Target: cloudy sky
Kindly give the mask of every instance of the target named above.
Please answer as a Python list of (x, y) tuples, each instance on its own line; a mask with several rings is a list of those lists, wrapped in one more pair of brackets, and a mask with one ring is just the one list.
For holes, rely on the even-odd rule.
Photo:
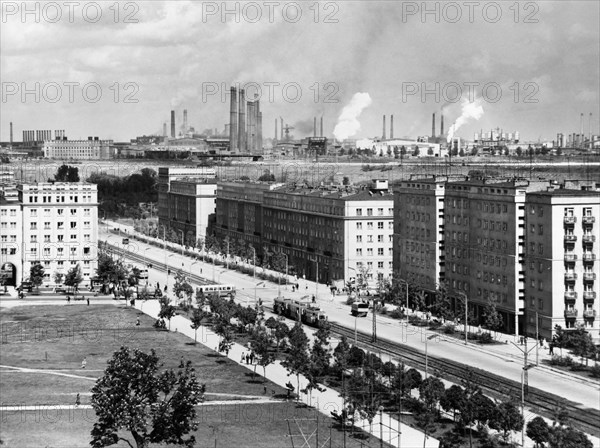
[(228, 91), (232, 83), (248, 84), (248, 91), (254, 93), (260, 85), (264, 137), (273, 137), (275, 118), (282, 116), (295, 130), (296, 137), (311, 134), (313, 117), (324, 115), (325, 134), (330, 136), (344, 106), (356, 92), (368, 93), (372, 101), (360, 117), (360, 128), (354, 137), (381, 136), (383, 115), (394, 114), (394, 136), (417, 136), (431, 133), (431, 114), (444, 112), (447, 127), (460, 116), (461, 103), (474, 93), (484, 112), (479, 120), (470, 120), (456, 134), (471, 139), (474, 131), (499, 127), (507, 131), (519, 130), (522, 140), (554, 139), (557, 132), (579, 132), (581, 112), (585, 113), (584, 133), (588, 132), (589, 112), (593, 112), (592, 133), (599, 133), (600, 1), (560, 1), (526, 2), (481, 2), (471, 7), (463, 2), (433, 2), (425, 4), (405, 1), (277, 2), (236, 3), (171, 1), (131, 2), (80, 2), (71, 9), (63, 3), (29, 3), (27, 14), (21, 2), (2, 2), (2, 20), (0, 24), (0, 72), (2, 83), (0, 141), (9, 140), (9, 121), (14, 123), (15, 140), (20, 141), (23, 129), (65, 129), (69, 138), (85, 138), (90, 135), (122, 141), (144, 134), (160, 133), (173, 107), (180, 125), (183, 108), (188, 109), (189, 123), (198, 130), (216, 128), (222, 131), (228, 120)]

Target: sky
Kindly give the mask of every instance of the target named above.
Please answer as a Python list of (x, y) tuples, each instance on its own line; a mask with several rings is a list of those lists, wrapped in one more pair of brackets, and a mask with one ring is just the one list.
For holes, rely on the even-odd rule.
[(446, 132), (460, 114), (465, 102), (473, 101), (484, 110), (479, 119), (471, 118), (456, 131), (458, 137), (473, 138), (474, 132), (499, 128), (507, 132), (518, 131), (522, 140), (552, 141), (558, 132), (571, 133), (580, 131), (580, 114), (584, 112), (584, 134), (589, 132), (590, 112), (592, 133), (600, 134), (600, 1), (559, 1), (527, 2), (414, 2), (410, 1), (194, 2), (181, 1), (117, 2), (2, 2), (0, 29), (0, 76), (2, 84), (0, 141), (9, 141), (9, 122), (14, 122), (14, 141), (20, 141), (23, 129), (64, 129), (70, 140), (92, 136), (123, 142), (140, 135), (161, 134), (173, 108), (180, 128), (183, 108), (188, 110), (188, 122), (198, 131), (217, 128), (221, 133), (229, 119), (229, 87), (235, 85), (245, 86), (250, 97), (260, 89), (264, 138), (273, 137), (275, 119), (282, 117), (295, 137), (311, 136), (314, 116), (323, 117), (325, 136), (331, 137), (341, 112), (357, 93), (367, 93), (372, 101), (361, 112), (353, 138), (382, 136), (382, 116), (387, 114), (388, 138), (390, 115), (394, 114), (394, 137), (430, 135), (432, 113), (436, 113), (439, 134), (440, 116), (444, 112)]

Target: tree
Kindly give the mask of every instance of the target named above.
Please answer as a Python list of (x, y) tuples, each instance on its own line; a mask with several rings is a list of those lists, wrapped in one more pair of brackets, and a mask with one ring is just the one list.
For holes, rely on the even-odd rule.
[(434, 152), (433, 148), (429, 147), (427, 151), (427, 154), (430, 156), (434, 155)]
[(202, 324), (202, 323), (207, 316), (207, 313), (202, 310), (202, 308), (194, 308), (193, 313), (191, 320), (191, 328), (195, 330), (194, 337), (194, 342), (196, 345), (197, 341), (197, 330)]
[(53, 278), (55, 283), (55, 284), (59, 285), (60, 283), (61, 285), (64, 277), (64, 274), (60, 272), (56, 271)]
[(538, 416), (528, 422), (526, 429), (526, 433), (529, 438), (534, 441), (537, 447), (543, 447), (543, 444), (549, 441), (550, 427), (542, 417)]
[(271, 338), (267, 333), (265, 328), (261, 326), (257, 326), (252, 333), (251, 336), (250, 344), (252, 352), (257, 356), (258, 361), (258, 365), (262, 365), (263, 369), (264, 382), (266, 382), (266, 367), (274, 362), (275, 358), (273, 353), (270, 350)]
[(517, 147), (515, 152), (518, 157), (521, 157), (523, 152), (522, 148), (520, 146), (518, 147)]
[(314, 336), (313, 344), (309, 356), (309, 364), (306, 373), (308, 384), (306, 389), (310, 392), (314, 389), (322, 390), (318, 383), (322, 382), (323, 378), (329, 372), (331, 353), (329, 348), (330, 326), (328, 322), (326, 322), (321, 324)]
[(268, 170), (265, 170), (263, 175), (261, 175), (258, 179), (258, 181), (271, 182), (275, 182), (275, 175), (269, 172), (271, 171), (267, 169)]
[(422, 375), (415, 369), (406, 369), (404, 363), (401, 363), (395, 373), (393, 380), (393, 385), (394, 389), (400, 391), (400, 398), (410, 394), (411, 390), (419, 387), (422, 381)]
[(415, 146), (412, 153), (412, 156), (416, 156), (415, 157), (419, 156), (420, 152), (420, 148), (417, 146)]
[(490, 420), (489, 425), (491, 428), (502, 432), (502, 437), (505, 443), (507, 442), (511, 431), (518, 431), (522, 429), (524, 423), (524, 419), (515, 403), (511, 401), (506, 401), (501, 403), (497, 406), (496, 415)]
[(123, 441), (133, 448), (133, 444), (119, 433), (122, 430), (130, 432), (138, 448), (145, 448), (154, 443), (162, 443), (183, 445), (192, 448), (195, 444), (195, 437), (187, 435), (198, 428), (195, 406), (203, 400), (206, 387), (198, 383), (195, 372), (190, 361), (182, 362), (177, 369), (161, 370), (162, 365), (153, 349), (149, 354), (122, 346), (110, 359), (102, 377), (97, 380), (92, 390), (91, 404), (98, 418), (91, 432), (92, 440), (90, 444), (95, 448), (102, 448)]
[(474, 424), (478, 417), (479, 410), (478, 405), (481, 401), (475, 399), (476, 396), (483, 395), (481, 389), (477, 383), (473, 370), (468, 367), (465, 377), (461, 382), (464, 388), (463, 393), (464, 399), (459, 403), (460, 421), (463, 427), (464, 428), (469, 427), (469, 446), (472, 447), (472, 425)]
[(112, 282), (120, 283), (128, 277), (128, 270), (120, 259), (116, 261), (109, 255), (105, 251), (101, 250), (98, 255), (98, 266), (95, 274), (105, 283)]
[(39, 288), (43, 282), (45, 271), (43, 266), (38, 262), (37, 262), (31, 267), (30, 271), (29, 280), (35, 288), (39, 290)]
[(471, 150), (471, 154), (472, 156), (476, 156), (478, 153), (478, 148), (474, 146)]
[(453, 420), (456, 420), (456, 411), (463, 407), (463, 402), (465, 399), (465, 395), (463, 389), (457, 385), (453, 385), (447, 389), (443, 395), (440, 400), (440, 405), (444, 410), (448, 412), (453, 411)]
[(419, 392), (421, 401), (432, 411), (436, 409), (438, 403), (443, 396), (445, 392), (445, 388), (443, 383), (440, 379), (433, 376), (431, 376), (424, 380), (423, 380), (419, 386)]
[(283, 316), (279, 316), (275, 327), (273, 333), (275, 339), (276, 347), (276, 354), (278, 354), (280, 347), (282, 343), (288, 335), (290, 330), (288, 326), (284, 323), (285, 318)]
[(171, 319), (175, 314), (176, 311), (174, 306), (171, 305), (170, 300), (165, 295), (159, 299), (160, 309), (158, 316), (161, 319), (167, 319), (169, 322), (169, 331), (170, 329), (170, 323)]
[(574, 429), (570, 427), (555, 426), (551, 428), (549, 436), (549, 448), (593, 448), (593, 444), (583, 432)]
[(405, 146), (403, 144), (400, 149), (400, 158), (403, 159), (406, 155), (407, 154), (407, 150)]
[(78, 172), (78, 168), (64, 164), (58, 168), (57, 172), (54, 177), (55, 182), (79, 182), (80, 178)]
[(450, 299), (447, 286), (444, 281), (440, 281), (435, 296), (435, 300), (432, 307), (432, 311), (437, 315), (447, 320), (452, 320), (455, 316), (453, 311), (452, 311)]
[(349, 344), (346, 336), (342, 336), (340, 341), (335, 348), (333, 352), (334, 363), (336, 370), (340, 372), (341, 377), (343, 377), (345, 371), (349, 364), (350, 345)]
[(81, 269), (78, 263), (76, 266), (70, 269), (67, 273), (65, 277), (64, 284), (69, 287), (77, 291), (79, 284), (84, 280), (81, 273)]
[(502, 327), (503, 323), (503, 319), (501, 314), (497, 311), (496, 307), (496, 303), (490, 299), (488, 299), (488, 303), (484, 309), (484, 315), (485, 319), (484, 323), (484, 327), (494, 332), (494, 333)]
[(561, 357), (562, 355), (562, 349), (567, 345), (568, 341), (568, 337), (567, 333), (563, 330), (561, 326), (557, 325), (555, 325), (554, 330), (555, 328), (555, 333), (553, 337), (552, 342), (554, 346), (559, 348), (561, 352)]
[(586, 366), (589, 365), (589, 357), (593, 357), (596, 352), (596, 348), (592, 339), (591, 335), (587, 332), (583, 326), (578, 326), (576, 330), (569, 333), (568, 344), (571, 348), (572, 354), (581, 358), (581, 365), (585, 357), (586, 362)]
[(138, 268), (134, 266), (135, 267), (132, 267), (130, 273), (129, 271), (128, 282), (129, 286), (134, 286), (138, 285), (141, 275), (141, 270)]
[(297, 322), (290, 331), (288, 338), (289, 342), (289, 350), (285, 359), (281, 364), (291, 374), (295, 374), (297, 378), (297, 390), (300, 390), (299, 381), (299, 376), (304, 373), (309, 362), (308, 349), (308, 339), (302, 327), (302, 325)]
[(173, 292), (178, 299), (185, 299), (188, 304), (191, 304), (191, 298), (194, 291), (193, 287), (189, 284), (186, 277), (182, 271), (178, 271), (175, 276), (175, 282), (173, 288)]

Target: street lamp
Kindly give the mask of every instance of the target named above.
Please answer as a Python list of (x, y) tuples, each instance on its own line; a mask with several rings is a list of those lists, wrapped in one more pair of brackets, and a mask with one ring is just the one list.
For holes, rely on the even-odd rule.
[(252, 246), (249, 247), (253, 250), (253, 274), (254, 280), (256, 277), (256, 251), (254, 247)]
[(178, 232), (181, 232), (181, 238), (182, 236), (181, 243), (181, 253), (182, 259), (184, 256), (184, 231), (180, 229), (177, 229)]
[[(146, 264), (146, 268), (147, 270), (149, 263), (150, 265), (149, 260), (146, 253), (147, 250), (151, 249), (151, 247), (148, 247), (144, 249), (144, 257)], [(148, 284), (149, 277), (147, 277), (146, 280), (146, 284)]]
[(264, 285), (264, 282), (260, 282), (256, 284), (254, 288), (255, 289), (254, 293), (254, 301), (256, 307), (257, 299), (257, 287), (261, 285)]
[(288, 255), (284, 253), (281, 254), (285, 257), (286, 262), (285, 271), (285, 285), (286, 291), (288, 288)]
[(168, 258), (171, 258), (169, 257), (174, 256), (174, 254), (169, 254), (169, 255), (165, 257), (166, 263), (166, 272), (165, 270), (166, 278), (166, 285), (168, 291), (168, 285), (169, 273), (170, 267), (169, 269)]
[(458, 292), (458, 295), (464, 299), (465, 305), (465, 322), (464, 326), (465, 330), (465, 345), (467, 345), (468, 341), (468, 299), (467, 295), (463, 292)]
[(406, 286), (406, 312), (405, 310), (407, 322), (408, 324), (408, 318), (409, 300), (409, 286), (408, 281), (401, 279), (400, 279), (397, 281), (404, 283)]

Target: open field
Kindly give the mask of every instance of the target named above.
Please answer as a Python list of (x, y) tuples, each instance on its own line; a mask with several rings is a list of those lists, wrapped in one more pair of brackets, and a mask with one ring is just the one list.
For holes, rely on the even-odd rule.
[[(303, 440), (294, 419), (299, 419), (305, 433), (313, 433), (317, 424), (315, 411), (283, 400), (286, 390), (268, 381), (266, 395), (260, 375), (253, 381), (252, 372), (177, 333), (157, 331), (152, 328), (153, 320), (133, 309), (110, 305), (86, 306), (58, 305), (54, 306), (26, 306), (3, 309), (0, 321), (2, 327), (0, 385), (3, 406), (28, 406), (27, 410), (3, 411), (1, 417), (0, 436), (5, 446), (22, 448), (54, 446), (63, 448), (89, 446), (89, 435), (95, 421), (93, 409), (87, 409), (94, 380), (101, 376), (107, 360), (120, 346), (125, 345), (147, 351), (154, 348), (167, 368), (177, 366), (182, 358), (191, 360), (201, 381), (207, 385), (206, 403), (198, 408), (199, 429), (196, 433), (198, 447), (267, 447), (280, 448), (292, 446), (289, 434), (288, 419), (296, 446)], [(319, 436), (322, 444), (332, 432), (333, 447), (343, 447), (343, 432), (331, 428), (332, 420), (319, 415)], [(369, 446), (368, 441), (347, 437), (347, 447)], [(82, 407), (74, 407), (76, 393), (80, 394)], [(379, 446), (379, 440), (370, 439), (371, 446)], [(84, 357), (88, 360), (85, 369), (80, 367)], [(134, 325), (138, 315), (141, 322), (140, 328)], [(258, 403), (248, 402), (249, 398), (263, 401)], [(115, 446), (128, 446), (124, 443)]]

